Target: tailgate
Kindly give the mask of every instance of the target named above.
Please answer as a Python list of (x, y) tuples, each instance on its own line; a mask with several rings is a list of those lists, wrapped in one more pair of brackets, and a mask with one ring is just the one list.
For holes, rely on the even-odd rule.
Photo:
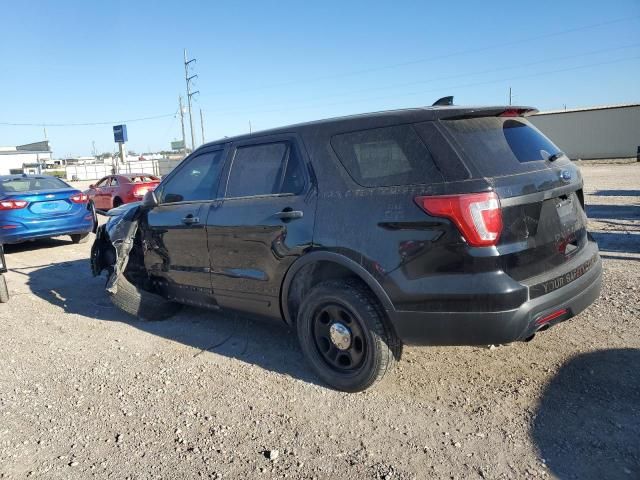
[(469, 169), (472, 177), (486, 179), (499, 196), (502, 209), (503, 229), (497, 246), (503, 270), (516, 280), (524, 280), (556, 268), (577, 256), (587, 243), (586, 221), (582, 193), (582, 179), (579, 171), (571, 162), (551, 141), (525, 119), (520, 117), (496, 116), (442, 121), (449, 139)]
[[(532, 277), (555, 268), (574, 258), (587, 244), (587, 220), (582, 201), (582, 181), (576, 168), (569, 165), (561, 169), (554, 169), (522, 175), (493, 179), (494, 187), (501, 199), (503, 219), (503, 229), (498, 248), (501, 254), (502, 267), (513, 279), (520, 280)], [(571, 180), (561, 180), (571, 175)]]

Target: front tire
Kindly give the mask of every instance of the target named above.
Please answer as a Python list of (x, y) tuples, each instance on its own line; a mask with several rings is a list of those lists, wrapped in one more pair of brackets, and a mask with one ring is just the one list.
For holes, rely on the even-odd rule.
[(161, 296), (136, 287), (121, 274), (116, 281), (116, 293), (110, 294), (111, 301), (115, 306), (129, 314), (143, 320), (155, 321), (167, 319), (177, 313), (180, 309), (181, 305), (175, 302), (168, 300)]
[(80, 244), (85, 243), (88, 241), (89, 233), (86, 233), (82, 234), (74, 234), (70, 235), (73, 244)]
[(386, 373), (392, 370), (396, 360), (400, 357), (402, 345), (389, 326), (383, 310), (372, 292), (363, 284), (357, 281), (339, 281), (333, 280), (318, 284), (304, 297), (297, 319), (297, 333), (304, 354), (312, 368), (322, 380), (332, 387), (347, 392), (361, 391), (382, 380)]

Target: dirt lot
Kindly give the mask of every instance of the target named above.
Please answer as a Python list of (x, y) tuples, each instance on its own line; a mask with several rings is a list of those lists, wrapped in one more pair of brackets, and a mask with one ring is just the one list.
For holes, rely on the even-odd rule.
[(103, 290), (104, 278), (91, 278), (87, 261), (90, 244), (74, 245), (64, 238), (8, 248), (10, 303), (0, 306), (0, 478), (244, 478), (526, 478), (531, 477), (640, 479), (640, 164), (584, 166), (588, 208), (604, 260), (604, 290), (599, 301), (580, 316), (537, 336), (533, 342), (492, 348), (408, 348), (393, 377), (363, 394), (342, 394), (319, 385), (305, 364), (294, 337), (278, 326), (187, 308), (178, 317), (161, 323), (144, 323), (128, 317), (112, 307)]

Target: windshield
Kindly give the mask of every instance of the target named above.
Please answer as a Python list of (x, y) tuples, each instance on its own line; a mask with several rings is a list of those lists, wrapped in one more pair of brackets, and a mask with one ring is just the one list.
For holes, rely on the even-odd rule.
[(442, 122), (458, 143), (466, 155), (471, 160), (483, 176), (499, 176), (527, 172), (546, 168), (546, 161), (553, 155), (561, 154), (560, 149), (556, 146), (543, 134), (523, 118), (484, 117), (470, 119), (446, 121)]

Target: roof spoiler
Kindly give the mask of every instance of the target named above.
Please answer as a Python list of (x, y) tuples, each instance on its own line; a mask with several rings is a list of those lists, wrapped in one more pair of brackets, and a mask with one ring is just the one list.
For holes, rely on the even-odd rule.
[(505, 106), (501, 107), (483, 107), (463, 109), (461, 112), (456, 109), (449, 111), (444, 111), (440, 118), (442, 119), (453, 120), (483, 117), (526, 117), (538, 113), (538, 109), (532, 107), (518, 106)]

